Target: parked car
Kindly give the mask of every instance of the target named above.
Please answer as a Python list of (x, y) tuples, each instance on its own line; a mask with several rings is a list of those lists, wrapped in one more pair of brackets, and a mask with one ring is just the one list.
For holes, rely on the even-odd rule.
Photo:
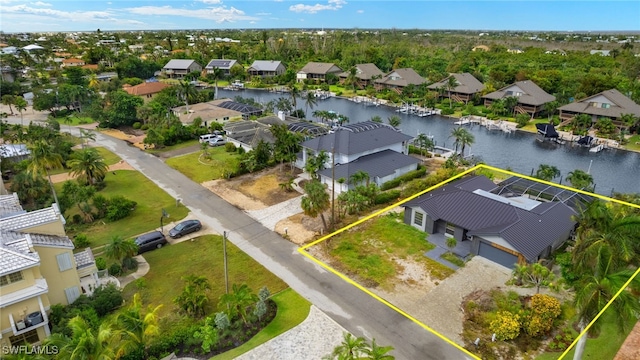
[(209, 139), (208, 142), (209, 146), (220, 146), (226, 144), (227, 142), (224, 138), (220, 137), (216, 137), (216, 138)]
[(135, 244), (138, 245), (138, 254), (158, 248), (158, 249), (167, 244), (168, 242), (165, 237), (163, 233), (159, 231), (155, 231), (145, 234), (141, 235), (134, 240)]
[(200, 220), (186, 220), (181, 222), (169, 231), (169, 236), (172, 238), (178, 238), (185, 235), (190, 233), (199, 231), (202, 227)]

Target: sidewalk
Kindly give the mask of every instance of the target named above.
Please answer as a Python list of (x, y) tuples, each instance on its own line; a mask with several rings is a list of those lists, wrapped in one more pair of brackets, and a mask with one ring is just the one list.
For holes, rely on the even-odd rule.
[(128, 284), (146, 275), (150, 271), (150, 267), (146, 260), (142, 255), (138, 255), (133, 258), (138, 262), (138, 266), (137, 270), (133, 273), (119, 278), (118, 279), (120, 283), (120, 288), (122, 289)]

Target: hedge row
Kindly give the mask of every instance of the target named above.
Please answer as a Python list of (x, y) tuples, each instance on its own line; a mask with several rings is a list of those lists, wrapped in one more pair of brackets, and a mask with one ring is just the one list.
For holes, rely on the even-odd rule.
[(418, 169), (405, 174), (385, 183), (381, 185), (380, 190), (385, 191), (394, 188), (398, 186), (402, 183), (421, 177), (425, 175), (427, 171), (425, 167), (419, 167)]

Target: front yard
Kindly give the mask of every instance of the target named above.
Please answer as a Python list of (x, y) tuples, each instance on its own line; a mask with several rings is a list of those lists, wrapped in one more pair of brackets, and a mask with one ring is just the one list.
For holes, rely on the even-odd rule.
[(210, 155), (210, 159), (205, 158), (202, 151), (198, 151), (190, 154), (174, 157), (166, 160), (167, 164), (185, 175), (195, 182), (200, 183), (211, 180), (226, 178), (229, 175), (237, 171), (240, 163), (238, 152), (226, 152), (224, 146), (207, 149)]

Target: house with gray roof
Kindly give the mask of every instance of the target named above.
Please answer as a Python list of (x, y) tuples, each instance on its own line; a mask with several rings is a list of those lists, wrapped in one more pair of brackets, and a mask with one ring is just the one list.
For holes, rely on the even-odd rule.
[[(401, 133), (396, 129), (388, 125), (369, 121), (341, 126), (332, 132), (303, 142), (301, 145), (303, 149), (296, 162), (296, 167), (303, 169), (310, 156), (316, 156), (323, 150), (328, 156), (324, 171), (319, 172), (320, 180), (330, 188), (335, 184), (332, 177), (332, 166), (335, 167), (336, 192), (340, 193), (349, 189), (358, 184), (348, 184), (349, 177), (360, 170), (367, 172), (371, 180), (379, 185), (406, 173), (416, 169), (420, 161), (408, 155), (408, 144), (412, 137)], [(342, 183), (337, 183), (340, 178), (347, 180)]]
[[(371, 84), (373, 80), (381, 78), (385, 75), (375, 64), (371, 63), (365, 63), (363, 64), (357, 64), (354, 66), (355, 70), (355, 75), (357, 79), (356, 86), (362, 89)], [(339, 74), (340, 81), (344, 83), (351, 74), (351, 69), (346, 71)]]
[(225, 77), (231, 76), (231, 72), (232, 68), (237, 67), (241, 67), (243, 66), (236, 61), (238, 60), (228, 59), (213, 59), (205, 66), (205, 70), (207, 74), (212, 74), (214, 71), (214, 69), (220, 69), (222, 72), (222, 76)]
[(297, 72), (296, 77), (298, 83), (303, 82), (306, 80), (309, 80), (317, 82), (324, 82), (328, 74), (333, 74), (337, 76), (340, 73), (344, 71), (333, 63), (308, 62), (300, 71)]
[(549, 94), (532, 81), (528, 80), (516, 82), (501, 89), (490, 93), (483, 96), (485, 106), (489, 107), (494, 101), (511, 97), (516, 97), (519, 101), (514, 109), (516, 113), (529, 114), (532, 118), (545, 109), (544, 108), (544, 104), (556, 100), (555, 96)]
[(170, 78), (181, 79), (188, 74), (192, 72), (201, 72), (203, 67), (194, 60), (186, 59), (171, 59), (162, 69), (162, 74)]
[(264, 78), (267, 77), (271, 77), (281, 75), (286, 72), (286, 68), (281, 61), (269, 60), (255, 60), (247, 70), (247, 73), (251, 76), (255, 76)]
[(381, 78), (374, 81), (375, 85), (378, 90), (385, 89), (392, 89), (400, 93), (404, 87), (411, 85), (419, 86), (427, 81), (422, 77), (414, 70), (411, 68), (399, 68), (401, 69), (396, 69), (390, 72), (386, 75)]
[(632, 100), (615, 89), (610, 89), (563, 106), (559, 108), (561, 121), (567, 121), (579, 114), (585, 114), (591, 116), (593, 122), (595, 123), (599, 118), (604, 117), (611, 119), (619, 127), (626, 125), (621, 123), (620, 119), (623, 114), (632, 114), (637, 117), (640, 117), (640, 106)]
[[(431, 237), (454, 237), (458, 244), (467, 248), (470, 254), (484, 257), (509, 268), (514, 268), (515, 264), (536, 262), (548, 256), (571, 236), (577, 223), (572, 218), (579, 213), (569, 200), (576, 200), (573, 196), (561, 197), (557, 191), (553, 197), (541, 196), (542, 192), (533, 195), (529, 192), (514, 192), (513, 180), (509, 181), (509, 185), (496, 184), (484, 176), (474, 176), (464, 178), (426, 193), (404, 204), (404, 222), (426, 232)], [(550, 186), (537, 183), (546, 188)], [(508, 191), (501, 191), (508, 187)]]
[[(464, 102), (465, 104), (472, 99), (473, 95), (478, 94), (486, 87), (470, 73), (452, 73), (447, 77), (426, 87), (429, 89), (436, 91), (445, 90), (438, 94), (442, 97), (450, 98), (456, 102)], [(448, 88), (448, 82), (452, 76), (455, 80), (456, 86), (450, 90)]]

